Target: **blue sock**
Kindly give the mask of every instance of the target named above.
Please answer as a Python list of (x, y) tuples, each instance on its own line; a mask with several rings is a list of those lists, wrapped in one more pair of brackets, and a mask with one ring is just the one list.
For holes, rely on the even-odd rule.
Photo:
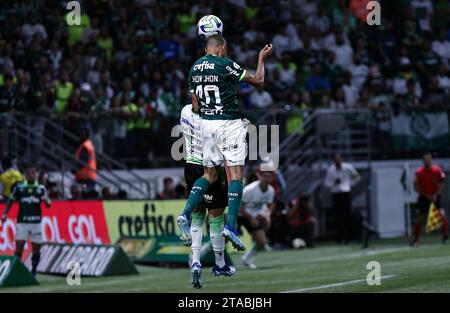
[(203, 177), (199, 177), (201, 178), (197, 179), (193, 186), (183, 212), (183, 214), (189, 217), (190, 217), (193, 211), (202, 200), (205, 193), (208, 189), (209, 189), (210, 185), (209, 181)]
[(243, 190), (243, 185), (241, 181), (237, 180), (231, 180), (228, 190), (228, 209), (227, 226), (233, 230), (236, 230), (237, 217), (239, 213), (240, 209), (241, 201)]

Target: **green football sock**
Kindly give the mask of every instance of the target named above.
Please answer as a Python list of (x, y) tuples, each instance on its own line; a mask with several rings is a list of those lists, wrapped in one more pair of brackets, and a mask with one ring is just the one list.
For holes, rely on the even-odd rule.
[(241, 202), (243, 190), (243, 185), (241, 181), (237, 180), (231, 180), (228, 191), (228, 209), (227, 226), (232, 229), (236, 229), (237, 216), (238, 216), (240, 209)]
[(194, 212), (192, 213), (192, 217), (191, 226), (202, 227), (205, 219), (205, 211), (201, 212)]
[(209, 217), (208, 222), (210, 225), (210, 233), (214, 233), (221, 234), (223, 230), (224, 222), (224, 218), (223, 214), (216, 217)]
[(183, 209), (183, 214), (189, 217), (190, 217), (193, 211), (202, 200), (205, 193), (209, 188), (210, 184), (207, 179), (203, 178), (205, 177), (199, 177), (201, 178), (197, 179), (191, 191), (184, 210)]

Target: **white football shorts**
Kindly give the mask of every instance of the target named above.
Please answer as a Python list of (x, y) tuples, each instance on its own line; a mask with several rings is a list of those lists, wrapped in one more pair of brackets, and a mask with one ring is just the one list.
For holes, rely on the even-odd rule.
[(41, 223), (17, 223), (16, 228), (15, 240), (26, 241), (29, 239), (34, 243), (41, 243), (42, 241), (42, 234)]
[(248, 124), (240, 119), (230, 120), (210, 120), (202, 119), (201, 127), (202, 133), (203, 155), (203, 165), (206, 167), (214, 167), (223, 165), (225, 159), (227, 166), (231, 166), (244, 165), (247, 154), (247, 149), (246, 136), (248, 128)]

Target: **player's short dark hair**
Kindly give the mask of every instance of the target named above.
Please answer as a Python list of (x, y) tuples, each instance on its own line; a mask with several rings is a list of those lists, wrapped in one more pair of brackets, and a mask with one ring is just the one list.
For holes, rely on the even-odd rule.
[(165, 184), (171, 182), (173, 182), (173, 179), (170, 177), (166, 177), (163, 179), (163, 183)]
[(209, 46), (215, 46), (213, 47), (221, 46), (226, 44), (226, 40), (225, 39), (222, 35), (216, 34), (207, 38), (206, 44), (207, 48)]

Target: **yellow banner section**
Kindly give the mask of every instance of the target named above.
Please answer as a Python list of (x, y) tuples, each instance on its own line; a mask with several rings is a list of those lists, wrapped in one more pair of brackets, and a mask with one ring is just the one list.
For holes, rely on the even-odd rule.
[[(138, 201), (103, 201), (104, 209), (109, 232), (110, 239), (112, 244), (116, 243), (121, 237), (144, 238), (150, 238), (156, 236), (177, 234), (176, 217), (182, 212), (186, 200), (160, 200)], [(249, 250), (251, 243), (251, 236), (243, 229), (244, 233), (241, 238)], [(235, 251), (229, 244), (227, 251), (231, 252)]]

